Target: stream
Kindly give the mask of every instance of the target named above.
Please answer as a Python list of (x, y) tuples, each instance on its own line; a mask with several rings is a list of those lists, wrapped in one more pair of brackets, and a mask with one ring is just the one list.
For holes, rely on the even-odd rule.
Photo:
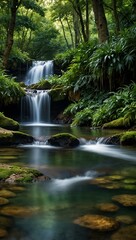
[[(68, 126), (48, 124), (27, 124), (22, 124), (20, 130), (24, 132), (29, 133), (35, 137), (40, 137), (44, 142), (36, 142), (30, 145), (21, 145), (17, 147), (0, 147), (0, 159), (1, 163), (5, 163), (30, 167), (37, 169), (52, 179), (45, 182), (38, 182), (27, 184), (1, 184), (1, 189), (5, 189), (10, 190), (16, 194), (9, 199), (9, 203), (5, 206), (0, 206), (0, 229), (2, 225), (9, 233), (2, 239), (13, 240), (89, 240), (114, 240), (117, 232), (121, 229), (136, 224), (135, 206), (130, 207), (126, 207), (112, 200), (114, 196), (122, 194), (136, 194), (136, 148), (101, 144), (101, 138), (115, 133), (114, 131), (100, 130), (92, 130), (88, 128), (71, 128)], [(119, 230), (101, 232), (97, 230), (93, 230), (75, 223), (76, 219), (89, 214), (94, 214), (106, 216), (115, 219), (123, 217), (129, 221), (120, 221), (120, 226)], [(53, 147), (46, 145), (44, 141), (45, 137), (62, 132), (67, 132), (75, 135), (80, 139), (81, 145), (74, 149), (65, 149)], [(96, 206), (101, 203), (112, 203), (118, 206), (118, 211), (102, 211)], [(121, 240), (135, 239), (126, 237), (126, 233), (122, 234)]]

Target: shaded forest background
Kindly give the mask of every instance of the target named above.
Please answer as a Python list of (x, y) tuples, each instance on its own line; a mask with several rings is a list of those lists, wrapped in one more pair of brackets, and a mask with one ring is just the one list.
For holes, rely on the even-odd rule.
[(0, 96), (4, 104), (16, 101), (24, 94), (22, 88), (6, 74), (16, 71), (23, 65), (33, 60), (48, 60), (53, 59), (56, 65), (60, 68), (59, 75), (55, 76), (50, 80), (53, 86), (57, 86), (63, 92), (69, 91), (69, 99), (71, 95), (71, 103), (63, 114), (66, 116), (70, 116), (74, 125), (88, 125), (99, 126), (108, 121), (127, 116), (127, 124), (136, 119), (136, 23), (136, 0), (64, 0), (1, 0), (0, 4), (0, 85), (1, 91)]

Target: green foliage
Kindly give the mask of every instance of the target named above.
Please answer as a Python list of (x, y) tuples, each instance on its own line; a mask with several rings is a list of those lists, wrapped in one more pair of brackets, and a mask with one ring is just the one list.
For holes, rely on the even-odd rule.
[(77, 112), (72, 123), (72, 126), (91, 126), (92, 124), (93, 115), (93, 111), (88, 107), (86, 108), (85, 108), (79, 112)]
[(21, 96), (25, 95), (25, 92), (24, 91), (19, 84), (20, 83), (15, 82), (14, 79), (5, 74), (3, 71), (0, 71), (0, 94), (1, 104), (5, 104), (6, 105), (11, 103), (15, 103), (19, 101), (21, 97)]

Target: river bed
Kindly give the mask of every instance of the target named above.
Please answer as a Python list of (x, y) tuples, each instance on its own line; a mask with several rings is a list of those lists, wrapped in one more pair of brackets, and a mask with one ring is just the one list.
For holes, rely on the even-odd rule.
[[(9, 203), (4, 206), (0, 206), (0, 219), (3, 217), (9, 220), (9, 224), (5, 225), (0, 222), (0, 227), (4, 225), (8, 235), (1, 239), (14, 240), (61, 240), (113, 240), (116, 233), (121, 229), (132, 225), (136, 225), (135, 206), (124, 206), (118, 202), (113, 200), (114, 196), (125, 194), (129, 195), (136, 194), (136, 148), (128, 147), (106, 145), (101, 143), (100, 138), (111, 135), (111, 131), (96, 130), (92, 130), (88, 128), (70, 128), (69, 126), (46, 124), (23, 124), (20, 130), (31, 134), (35, 137), (43, 139), (43, 142), (37, 142), (31, 145), (21, 145), (17, 147), (0, 147), (0, 157), (1, 163), (5, 163), (35, 168), (51, 178), (51, 180), (46, 182), (33, 183), (29, 184), (17, 184), (15, 185), (1, 184), (1, 189), (9, 189), (17, 195), (9, 199)], [(97, 230), (93, 230), (76, 223), (76, 220), (83, 216), (90, 214), (101, 215), (117, 219), (121, 216), (132, 221), (120, 221), (120, 226), (117, 230), (101, 232)], [(75, 135), (81, 140), (81, 145), (74, 149), (66, 149), (51, 147), (44, 143), (44, 139), (51, 135), (60, 132), (67, 132)], [(118, 211), (102, 211), (97, 206), (102, 203), (109, 203), (117, 205)], [(124, 240), (135, 239), (133, 238), (126, 238), (126, 232), (121, 239)], [(116, 133), (113, 130), (112, 134)]]

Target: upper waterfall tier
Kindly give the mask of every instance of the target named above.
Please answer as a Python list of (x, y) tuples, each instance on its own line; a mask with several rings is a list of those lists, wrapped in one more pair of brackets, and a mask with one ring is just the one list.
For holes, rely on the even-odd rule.
[(47, 61), (33, 61), (32, 67), (31, 68), (28, 72), (26, 76), (25, 82), (27, 86), (28, 85), (34, 84), (38, 82), (42, 79), (48, 79), (49, 77), (53, 75), (53, 61), (51, 60)]

